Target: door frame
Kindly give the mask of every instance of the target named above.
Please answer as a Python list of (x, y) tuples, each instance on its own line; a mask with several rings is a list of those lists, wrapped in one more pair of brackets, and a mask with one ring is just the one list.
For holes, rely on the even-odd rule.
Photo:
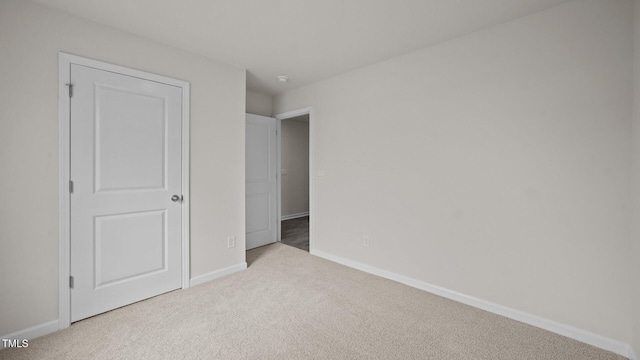
[(190, 82), (171, 78), (125, 67), (61, 52), (59, 52), (58, 106), (59, 112), (59, 228), (59, 299), (58, 328), (63, 329), (69, 327), (71, 322), (71, 291), (69, 286), (70, 266), (70, 233), (71, 229), (70, 196), (70, 162), (71, 158), (70, 145), (70, 107), (68, 83), (71, 75), (71, 65), (75, 64), (158, 82), (182, 88), (182, 144), (181, 148), (182, 172), (182, 192), (183, 196), (182, 209), (182, 261), (181, 276), (183, 289), (189, 287), (190, 267), (190, 236), (190, 194), (189, 189), (190, 179), (189, 162), (190, 156), (189, 152), (190, 110)]
[(311, 254), (314, 249), (312, 241), (315, 227), (314, 222), (314, 204), (315, 204), (313, 187), (314, 181), (314, 168), (313, 143), (314, 139), (313, 112), (313, 107), (307, 107), (282, 113), (275, 115), (277, 131), (277, 182), (276, 186), (277, 190), (277, 241), (281, 242), (281, 199), (282, 195), (281, 186), (281, 173), (282, 149), (281, 126), (282, 120), (286, 120), (292, 118), (304, 115), (309, 115), (309, 220), (309, 250)]

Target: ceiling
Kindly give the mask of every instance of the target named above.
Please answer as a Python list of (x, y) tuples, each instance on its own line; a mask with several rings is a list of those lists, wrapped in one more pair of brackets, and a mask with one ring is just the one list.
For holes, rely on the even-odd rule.
[[(247, 89), (273, 95), (428, 46), (558, 5), (569, 0), (107, 0), (33, 0), (39, 3), (178, 48), (247, 69)], [(276, 78), (279, 74), (290, 77), (289, 83), (279, 83)]]

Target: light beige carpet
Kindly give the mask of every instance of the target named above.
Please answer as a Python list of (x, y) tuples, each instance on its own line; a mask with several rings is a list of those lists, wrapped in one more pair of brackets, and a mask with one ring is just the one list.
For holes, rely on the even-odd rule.
[(625, 359), (612, 353), (533, 327), (315, 257), (301, 250), (281, 244), (274, 244), (247, 252), (249, 268), (245, 271), (195, 287), (163, 295), (75, 323), (68, 329), (30, 341), (28, 348), (1, 350), (0, 359), (311, 359), (580, 359)]

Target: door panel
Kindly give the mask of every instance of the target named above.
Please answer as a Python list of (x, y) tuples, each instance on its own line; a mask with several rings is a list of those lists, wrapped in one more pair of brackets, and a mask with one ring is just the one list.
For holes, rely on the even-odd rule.
[(154, 272), (166, 271), (165, 255), (167, 238), (164, 227), (166, 216), (166, 211), (149, 211), (136, 213), (100, 216), (95, 217), (95, 242), (94, 246), (95, 252), (95, 284), (96, 288), (120, 281), (124, 281)]
[[(167, 126), (165, 113), (165, 98), (133, 93), (127, 89), (113, 87), (102, 84), (96, 84), (96, 158), (96, 190), (152, 189), (163, 188), (165, 184), (166, 170), (164, 166), (166, 162), (164, 149), (166, 142), (164, 131)], [(141, 142), (141, 135), (144, 135), (144, 142)]]
[(271, 194), (267, 192), (267, 193), (249, 195), (246, 199), (247, 205), (247, 218), (252, 220), (247, 221), (246, 229), (247, 233), (251, 233), (251, 234), (263, 231), (269, 231), (271, 228), (271, 218), (270, 214), (271, 210)]
[(71, 292), (71, 320), (75, 321), (181, 287), (182, 203), (170, 201), (173, 194), (181, 195), (181, 136), (182, 90), (178, 87), (74, 64), (71, 67), (71, 81), (74, 86), (74, 93), (71, 99), (71, 179), (74, 183), (74, 190), (71, 196), (71, 274), (74, 278), (74, 286)]
[(276, 242), (277, 238), (276, 189), (276, 119), (247, 113), (246, 119), (246, 250)]

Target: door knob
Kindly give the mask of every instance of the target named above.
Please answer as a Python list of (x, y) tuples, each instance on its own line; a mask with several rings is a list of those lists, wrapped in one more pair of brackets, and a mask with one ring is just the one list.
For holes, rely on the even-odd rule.
[(171, 198), (172, 201), (175, 202), (180, 201), (182, 197), (182, 196), (177, 195), (173, 195)]

